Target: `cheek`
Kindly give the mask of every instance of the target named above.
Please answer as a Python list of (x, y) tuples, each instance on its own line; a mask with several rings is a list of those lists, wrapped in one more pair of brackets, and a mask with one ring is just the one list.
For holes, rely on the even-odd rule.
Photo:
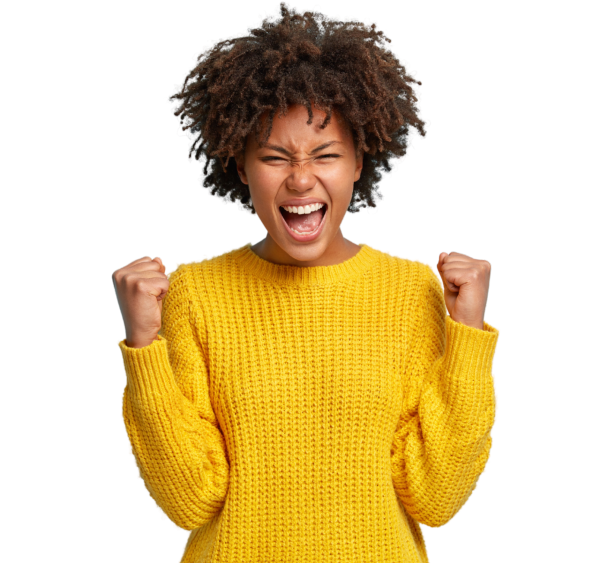
[(272, 168), (262, 167), (258, 167), (247, 171), (248, 177), (248, 186), (251, 193), (252, 200), (257, 208), (270, 207), (274, 198), (276, 197), (278, 190), (282, 182), (282, 175)]
[(253, 177), (257, 185), (264, 186), (270, 186), (281, 183), (283, 177), (282, 176), (281, 171), (274, 167), (258, 167), (254, 172)]

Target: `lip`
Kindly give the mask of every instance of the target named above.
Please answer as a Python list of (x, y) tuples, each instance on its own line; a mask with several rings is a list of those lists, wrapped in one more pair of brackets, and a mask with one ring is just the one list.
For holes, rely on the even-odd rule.
[(279, 204), (279, 207), (290, 206), (300, 206), (309, 205), (315, 203), (322, 203), (326, 205), (326, 202), (317, 198), (301, 198), (299, 199), (293, 199), (287, 200)]
[[(286, 231), (295, 241), (302, 242), (310, 242), (316, 239), (324, 229), (324, 226), (328, 216), (328, 211), (329, 207), (327, 204), (326, 210), (319, 226), (316, 231), (308, 235), (300, 235), (292, 230), (291, 229), (285, 220), (281, 212), (277, 210)], [(317, 200), (313, 203), (320, 203), (322, 202)]]

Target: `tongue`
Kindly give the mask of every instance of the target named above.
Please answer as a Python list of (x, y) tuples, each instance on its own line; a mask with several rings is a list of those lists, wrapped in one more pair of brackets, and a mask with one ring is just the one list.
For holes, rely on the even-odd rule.
[(324, 211), (324, 207), (323, 207), (309, 214), (304, 214), (290, 213), (281, 208), (283, 216), (289, 226), (299, 232), (310, 232), (315, 230), (319, 226), (323, 216)]

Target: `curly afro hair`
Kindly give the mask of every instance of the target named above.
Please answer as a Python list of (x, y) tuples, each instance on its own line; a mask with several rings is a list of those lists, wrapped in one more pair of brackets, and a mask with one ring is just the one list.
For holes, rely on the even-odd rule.
[(390, 158), (403, 156), (406, 151), (409, 126), (413, 126), (425, 137), (424, 123), (417, 115), (416, 98), (410, 84), (420, 82), (413, 79), (392, 53), (384, 48), (384, 41), (391, 42), (374, 24), (367, 28), (364, 23), (331, 21), (320, 13), (305, 12), (302, 16), (281, 3), (281, 18), (272, 23), (265, 19), (261, 27), (249, 30), (251, 35), (222, 41), (198, 57), (198, 64), (187, 76), (181, 91), (170, 97), (182, 101), (175, 115), (189, 122), (182, 128), (198, 135), (190, 149), (189, 158), (195, 152), (196, 161), (202, 156), (206, 157), (204, 187), (212, 187), (211, 194), (240, 201), (245, 208), (255, 213), (248, 187), (240, 181), (236, 168), (235, 155), (245, 150), (246, 136), (255, 134), (260, 146), (269, 139), (275, 114), (285, 115), (289, 106), (300, 103), (306, 107), (311, 125), (313, 117), (312, 104), (327, 114), (321, 128), (326, 127), (334, 110), (352, 129), (356, 149), (364, 151), (361, 178), (355, 183), (348, 211), (353, 213), (366, 206), (375, 207), (374, 196), (381, 197), (377, 190), (382, 170), (390, 171)]

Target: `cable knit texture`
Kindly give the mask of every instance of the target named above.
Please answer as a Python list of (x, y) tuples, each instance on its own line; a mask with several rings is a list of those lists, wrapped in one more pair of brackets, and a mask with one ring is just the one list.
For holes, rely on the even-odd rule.
[(492, 363), (499, 332), (485, 321), (483, 331), (454, 321), (446, 312), (441, 281), (428, 265), (394, 256), (361, 244), (358, 254), (335, 266), (302, 267), (274, 264), (257, 256), (249, 244), (211, 259), (180, 265), (169, 275), (170, 286), (163, 304), (161, 332), (152, 344), (137, 349), (120, 342), (127, 379), (123, 400), (123, 416), (135, 459), (150, 495), (176, 525), (191, 531), (180, 563), (415, 563), (428, 561), (420, 524), (439, 527), (450, 520), (470, 497), (489, 457), (495, 409)]

